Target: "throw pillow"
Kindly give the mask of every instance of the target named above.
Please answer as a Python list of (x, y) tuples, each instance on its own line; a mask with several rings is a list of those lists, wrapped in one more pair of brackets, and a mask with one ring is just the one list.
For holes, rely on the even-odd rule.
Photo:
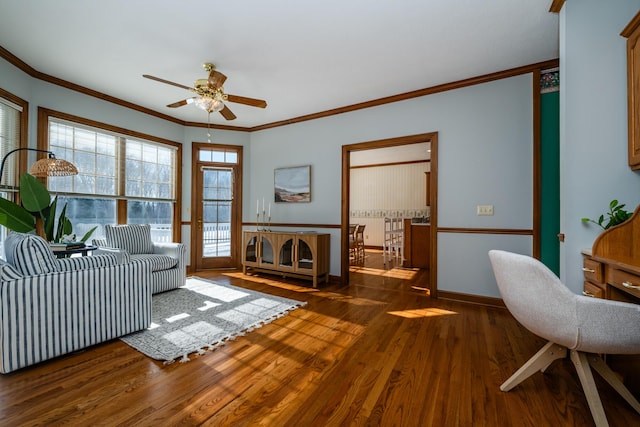
[(14, 266), (22, 275), (26, 276), (42, 274), (58, 271), (58, 262), (50, 247), (46, 240), (34, 234), (27, 234), (15, 232), (10, 232), (5, 241), (5, 255), (7, 262)]
[(109, 225), (105, 225), (105, 233), (108, 247), (114, 248), (118, 248), (126, 250), (131, 254), (149, 254), (153, 252), (153, 244), (151, 239), (150, 228), (150, 224), (128, 224), (115, 226)]

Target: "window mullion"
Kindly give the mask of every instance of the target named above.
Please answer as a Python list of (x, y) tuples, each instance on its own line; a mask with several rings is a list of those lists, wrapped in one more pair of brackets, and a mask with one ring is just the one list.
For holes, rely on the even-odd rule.
[(126, 190), (126, 138), (122, 137), (118, 137), (117, 172), (117, 197), (124, 197)]

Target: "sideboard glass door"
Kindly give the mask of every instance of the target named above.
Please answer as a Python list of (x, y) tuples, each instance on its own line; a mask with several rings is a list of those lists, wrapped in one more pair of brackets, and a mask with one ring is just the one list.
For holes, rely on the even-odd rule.
[(261, 264), (265, 265), (274, 265), (274, 249), (272, 244), (270, 240), (266, 236), (262, 236), (261, 249)]
[(280, 246), (279, 259), (278, 257), (280, 267), (284, 267), (293, 268), (294, 262), (294, 242), (293, 238), (287, 238)]
[(304, 240), (298, 239), (297, 246), (298, 244), (297, 265), (297, 270), (313, 270), (313, 263), (314, 265), (313, 254), (311, 248)]
[(250, 239), (246, 244), (245, 253), (246, 253), (245, 257), (245, 261), (247, 262), (256, 263), (258, 259), (257, 246), (257, 236), (254, 236), (250, 238)]

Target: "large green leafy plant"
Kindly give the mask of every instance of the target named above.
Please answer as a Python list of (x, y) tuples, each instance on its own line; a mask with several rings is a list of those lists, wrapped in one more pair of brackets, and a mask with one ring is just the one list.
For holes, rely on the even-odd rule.
[[(58, 243), (63, 241), (63, 236), (73, 235), (73, 227), (71, 221), (66, 216), (66, 202), (57, 219), (56, 214), (58, 198), (51, 200), (51, 196), (45, 185), (32, 175), (25, 173), (20, 176), (20, 197), (22, 206), (0, 197), (0, 224), (13, 231), (27, 233), (35, 230), (50, 242)], [(81, 241), (85, 242), (98, 227), (94, 227), (83, 236)], [(43, 230), (37, 230), (39, 221), (41, 222)]]
[(582, 222), (590, 222), (595, 224), (599, 226), (605, 230), (611, 227), (619, 224), (625, 221), (630, 218), (634, 213), (624, 210), (625, 204), (618, 204), (618, 200), (615, 199), (610, 202), (609, 207), (609, 212), (606, 212), (606, 223), (605, 220), (605, 215), (600, 215), (597, 221), (592, 219), (586, 218), (582, 218)]

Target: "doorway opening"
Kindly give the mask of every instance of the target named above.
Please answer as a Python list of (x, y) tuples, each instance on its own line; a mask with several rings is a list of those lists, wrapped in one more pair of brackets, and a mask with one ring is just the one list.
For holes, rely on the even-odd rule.
[[(342, 198), (343, 202), (341, 216), (341, 277), (344, 284), (349, 284), (350, 266), (350, 228), (350, 224), (357, 221), (351, 216), (366, 215), (381, 216), (387, 213), (375, 210), (368, 212), (353, 213), (351, 205), (352, 197), (351, 191), (352, 153), (370, 151), (419, 144), (430, 149), (429, 162), (431, 167), (425, 177), (426, 187), (427, 214), (430, 227), (428, 229), (428, 253), (424, 256), (428, 257), (428, 268), (423, 289), (432, 296), (437, 296), (437, 176), (437, 132), (435, 132), (347, 145), (342, 147)], [(405, 224), (407, 218), (411, 224), (411, 219), (417, 217), (426, 217), (421, 209), (414, 209), (405, 211), (390, 212), (390, 215), (397, 218), (401, 216)], [(382, 262), (384, 255), (382, 251), (372, 251), (372, 256), (378, 261), (375, 257), (379, 257)], [(396, 246), (395, 250), (403, 250)], [(375, 232), (382, 232), (382, 228)], [(364, 219), (359, 222), (366, 222)]]

